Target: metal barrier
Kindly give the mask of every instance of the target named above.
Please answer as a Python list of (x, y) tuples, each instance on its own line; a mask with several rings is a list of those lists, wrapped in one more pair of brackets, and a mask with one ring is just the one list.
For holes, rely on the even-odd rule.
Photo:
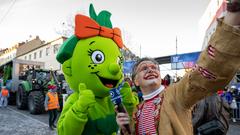
[(236, 120), (240, 120), (240, 102), (237, 102), (237, 106), (238, 108), (237, 109), (233, 109), (233, 113), (232, 118), (235, 118)]

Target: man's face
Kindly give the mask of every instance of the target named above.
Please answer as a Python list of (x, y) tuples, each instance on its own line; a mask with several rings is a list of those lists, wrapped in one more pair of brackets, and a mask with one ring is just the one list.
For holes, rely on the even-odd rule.
[(142, 88), (152, 89), (156, 89), (160, 87), (161, 83), (161, 78), (160, 73), (159, 66), (154, 63), (151, 61), (143, 61), (137, 66), (136, 71), (136, 75), (134, 81), (136, 85), (141, 87)]

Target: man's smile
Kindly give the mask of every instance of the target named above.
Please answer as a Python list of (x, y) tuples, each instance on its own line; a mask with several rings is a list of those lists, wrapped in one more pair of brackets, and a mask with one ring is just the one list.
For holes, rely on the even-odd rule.
[(148, 80), (158, 78), (158, 74), (154, 73), (149, 73), (151, 74), (146, 74), (144, 77), (145, 80)]

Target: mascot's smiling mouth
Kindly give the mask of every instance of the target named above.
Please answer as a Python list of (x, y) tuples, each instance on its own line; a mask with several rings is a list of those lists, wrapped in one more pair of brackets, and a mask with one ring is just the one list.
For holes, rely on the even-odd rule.
[(114, 80), (101, 77), (97, 74), (95, 75), (97, 75), (99, 79), (105, 87), (109, 88), (113, 88), (116, 87), (116, 86), (119, 81), (120, 80)]

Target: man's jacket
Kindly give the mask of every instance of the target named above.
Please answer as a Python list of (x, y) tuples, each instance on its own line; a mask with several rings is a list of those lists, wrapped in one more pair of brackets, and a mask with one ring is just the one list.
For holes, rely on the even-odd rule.
[[(217, 90), (222, 89), (230, 82), (233, 77), (240, 66), (240, 30), (227, 25), (222, 22), (220, 19), (216, 31), (211, 38), (208, 45), (206, 49), (202, 51), (195, 67), (191, 72), (186, 74), (178, 83), (171, 85), (164, 90), (166, 91), (160, 94), (164, 94), (164, 99), (160, 111), (160, 118), (158, 126), (158, 134), (163, 135), (193, 135), (191, 110), (193, 105), (198, 101), (211, 94), (217, 92)], [(134, 130), (134, 122), (132, 122), (133, 128)]]

